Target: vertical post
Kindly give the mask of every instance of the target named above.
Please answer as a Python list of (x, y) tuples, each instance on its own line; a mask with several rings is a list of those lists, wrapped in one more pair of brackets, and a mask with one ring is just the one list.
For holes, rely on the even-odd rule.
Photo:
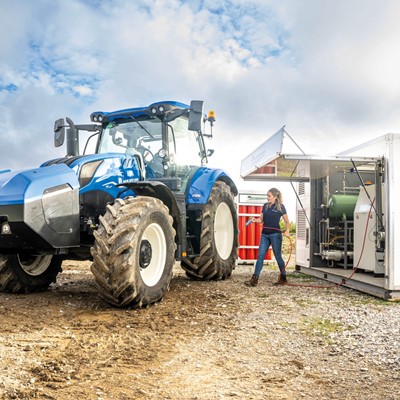
[(75, 156), (79, 155), (79, 143), (78, 130), (71, 119), (67, 117), (66, 120), (69, 126), (69, 129), (67, 129), (67, 156)]

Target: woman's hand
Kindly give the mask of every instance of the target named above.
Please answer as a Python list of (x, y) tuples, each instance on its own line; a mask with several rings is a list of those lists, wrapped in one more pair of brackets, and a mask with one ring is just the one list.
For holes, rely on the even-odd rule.
[(261, 223), (262, 221), (260, 217), (255, 218), (257, 217), (252, 217), (252, 219), (251, 219), (253, 223)]

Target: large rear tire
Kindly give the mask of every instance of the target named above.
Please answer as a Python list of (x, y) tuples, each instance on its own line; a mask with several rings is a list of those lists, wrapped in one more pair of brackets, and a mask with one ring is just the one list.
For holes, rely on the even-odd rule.
[(61, 257), (49, 255), (33, 255), (23, 253), (19, 254), (0, 255), (0, 291), (11, 293), (28, 293), (46, 290), (51, 283), (56, 281), (56, 277), (61, 270), (62, 261)]
[(116, 199), (113, 205), (108, 205), (105, 215), (100, 218), (99, 228), (94, 232), (95, 242), (91, 250), (93, 263), (91, 267), (100, 296), (113, 305), (120, 307), (130, 306), (135, 307), (146, 306), (162, 299), (168, 289), (172, 276), (172, 271), (175, 258), (175, 231), (172, 225), (173, 221), (168, 209), (161, 200), (150, 197), (141, 196), (134, 198)]
[(221, 181), (216, 181), (211, 191), (208, 202), (203, 209), (202, 225), (200, 241), (200, 254), (191, 263), (187, 260), (183, 259), (181, 265), (186, 272), (187, 276), (196, 279), (208, 280), (213, 279), (225, 279), (230, 277), (236, 264), (238, 245), (238, 236), (237, 213), (233, 195), (228, 185)]

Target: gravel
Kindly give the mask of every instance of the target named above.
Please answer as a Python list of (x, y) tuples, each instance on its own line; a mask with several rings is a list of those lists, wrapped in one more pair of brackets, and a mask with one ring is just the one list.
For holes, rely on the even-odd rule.
[[(327, 289), (312, 288), (297, 286), (274, 287), (271, 283), (276, 280), (277, 272), (264, 269), (257, 288), (244, 289), (247, 296), (243, 296), (243, 302), (251, 308), (255, 297), (259, 298), (259, 307), (237, 318), (241, 329), (248, 331), (255, 342), (261, 333), (268, 335), (267, 349), (281, 359), (260, 370), (267, 378), (268, 382), (283, 382), (291, 397), (299, 384), (294, 384), (293, 374), (298, 374), (301, 387), (299, 396), (308, 398), (343, 398), (396, 399), (400, 398), (400, 303), (390, 302), (342, 287)], [(289, 270), (289, 281), (296, 284), (319, 285), (323, 281)], [(328, 397), (325, 390), (318, 391), (318, 386), (306, 384), (308, 378), (330, 388)], [(241, 272), (251, 274), (252, 266), (238, 266)], [(290, 381), (290, 389), (287, 388)]]

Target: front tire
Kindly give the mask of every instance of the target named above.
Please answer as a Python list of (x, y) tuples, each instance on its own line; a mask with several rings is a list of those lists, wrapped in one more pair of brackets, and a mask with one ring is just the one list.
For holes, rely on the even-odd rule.
[(91, 268), (95, 278), (96, 285), (102, 297), (111, 304), (120, 307), (130, 306), (135, 307), (146, 306), (162, 299), (168, 289), (172, 276), (172, 271), (175, 258), (175, 231), (172, 226), (173, 220), (163, 202), (155, 198), (142, 196), (133, 198), (116, 199), (113, 205), (108, 205), (105, 215), (100, 218), (99, 228), (94, 232), (95, 242), (91, 250), (93, 261)]
[(19, 253), (21, 254), (0, 255), (0, 291), (11, 293), (28, 293), (46, 290), (51, 283), (56, 281), (56, 277), (61, 270), (62, 261), (61, 257), (49, 255), (32, 255), (25, 253)]
[(191, 263), (186, 260), (182, 260), (181, 266), (186, 272), (187, 276), (196, 279), (208, 280), (213, 279), (225, 279), (230, 277), (235, 266), (237, 258), (238, 238), (237, 213), (233, 195), (228, 185), (221, 181), (216, 181), (211, 191), (208, 202), (203, 209), (202, 226), (200, 240), (200, 254)]

